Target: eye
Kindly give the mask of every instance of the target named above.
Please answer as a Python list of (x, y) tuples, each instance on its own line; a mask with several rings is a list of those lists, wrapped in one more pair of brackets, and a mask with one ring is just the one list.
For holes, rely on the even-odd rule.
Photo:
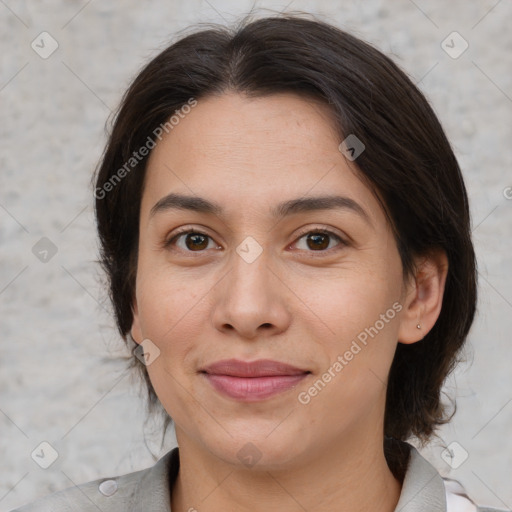
[(309, 250), (313, 252), (326, 252), (332, 248), (330, 242), (334, 239), (340, 242), (336, 245), (342, 247), (348, 244), (337, 234), (327, 229), (317, 229), (308, 231), (302, 234), (299, 239), (299, 243), (303, 239), (305, 239), (305, 243), (302, 248), (298, 247), (302, 250)]
[[(187, 230), (183, 230), (174, 235), (172, 238), (165, 242), (165, 248), (169, 248), (174, 245), (176, 245), (181, 249), (188, 252), (202, 252), (202, 250), (209, 248), (209, 240), (213, 242), (213, 239), (208, 235), (199, 231), (189, 229)], [(184, 242), (184, 246), (177, 243), (176, 242), (183, 238)]]
[[(204, 252), (205, 249), (211, 248), (210, 243), (214, 240), (208, 235), (199, 231), (185, 228), (177, 233), (163, 244), (166, 249), (175, 246), (186, 252)], [(318, 229), (302, 232), (296, 244), (305, 238), (305, 243), (303, 247), (299, 247), (300, 250), (305, 250), (309, 252), (327, 252), (332, 249), (331, 242), (334, 238), (338, 242), (337, 246), (346, 246), (347, 244), (341, 237), (332, 231), (327, 229)], [(213, 248), (221, 248), (214, 243)], [(182, 244), (178, 243), (183, 240)]]

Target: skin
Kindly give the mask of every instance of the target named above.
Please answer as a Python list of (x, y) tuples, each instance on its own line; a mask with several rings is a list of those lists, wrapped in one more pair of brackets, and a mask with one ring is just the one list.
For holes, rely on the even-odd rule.
[[(250, 99), (232, 92), (203, 99), (156, 146), (149, 159), (141, 206), (139, 252), (132, 335), (137, 344), (148, 338), (161, 352), (147, 368), (158, 398), (174, 421), (180, 453), (180, 470), (170, 499), (173, 512), (233, 510), (242, 511), (311, 511), (366, 510), (394, 511), (402, 487), (389, 470), (383, 452), (383, 424), (387, 378), (397, 343), (412, 343), (424, 337), (439, 316), (447, 271), (447, 258), (442, 252), (417, 260), (417, 274), (404, 282), (401, 262), (391, 230), (376, 198), (357, 176), (355, 162), (348, 161), (338, 149), (340, 142), (327, 105), (289, 93)], [(258, 402), (240, 402), (219, 394), (198, 371), (205, 365), (228, 357), (250, 361), (268, 357), (312, 372), (294, 388)], [(372, 325), (398, 301), (402, 308), (307, 405), (299, 402), (298, 393), (308, 390), (349, 347), (357, 335)], [(347, 208), (301, 212), (276, 221), (269, 210), (283, 200), (322, 195), (341, 195), (353, 199), (365, 210), (368, 220)], [(150, 216), (151, 208), (170, 192), (203, 197), (220, 204), (225, 211), (220, 215), (169, 209)], [(250, 235), (263, 250), (250, 264), (235, 250)], [(200, 239), (198, 250), (185, 234), (165, 248), (179, 227), (194, 228), (211, 238)], [(319, 250), (306, 235), (324, 228), (341, 237), (327, 237)], [(242, 449), (258, 452), (260, 459), (250, 467), (237, 454)]]

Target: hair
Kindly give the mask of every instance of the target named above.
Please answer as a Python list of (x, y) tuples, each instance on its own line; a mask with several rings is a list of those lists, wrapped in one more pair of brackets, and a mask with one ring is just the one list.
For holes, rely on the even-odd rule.
[[(127, 89), (116, 112), (108, 141), (95, 173), (95, 211), (100, 244), (100, 263), (105, 272), (118, 330), (125, 341), (131, 340), (137, 263), (139, 215), (148, 155), (138, 161), (130, 172), (120, 173), (135, 152), (145, 145), (157, 127), (165, 124), (174, 113), (190, 101), (231, 92), (257, 97), (281, 93), (293, 93), (321, 101), (329, 106), (341, 138), (353, 133), (366, 147), (354, 163), (358, 174), (380, 201), (393, 230), (405, 277), (413, 275), (415, 257), (441, 249), (446, 253), (449, 265), (441, 312), (434, 326), (422, 340), (412, 344), (398, 344), (388, 378), (384, 426), (384, 438), (403, 442), (413, 435), (424, 444), (434, 433), (437, 426), (449, 421), (441, 396), (443, 382), (458, 362), (457, 356), (464, 343), (474, 318), (477, 296), (477, 268), (471, 237), (468, 199), (460, 168), (440, 123), (424, 95), (392, 60), (370, 44), (336, 27), (312, 17), (283, 14), (254, 20), (246, 19), (232, 27), (214, 25), (187, 35), (167, 47), (146, 64)], [(150, 408), (159, 402), (144, 365), (133, 357), (146, 383)], [(397, 449), (386, 451), (389, 465), (394, 466)]]

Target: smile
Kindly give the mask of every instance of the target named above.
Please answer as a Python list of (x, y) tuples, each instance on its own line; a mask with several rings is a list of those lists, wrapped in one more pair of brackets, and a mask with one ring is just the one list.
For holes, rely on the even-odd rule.
[(246, 362), (232, 359), (217, 362), (203, 369), (201, 373), (208, 381), (216, 391), (231, 398), (242, 401), (258, 401), (266, 399), (290, 389), (294, 387), (311, 372), (281, 362), (269, 360), (260, 360), (252, 362)]

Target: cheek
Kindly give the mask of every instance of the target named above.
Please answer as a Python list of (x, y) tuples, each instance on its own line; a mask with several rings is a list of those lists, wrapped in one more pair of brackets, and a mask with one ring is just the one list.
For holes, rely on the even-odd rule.
[(178, 282), (175, 276), (163, 276), (156, 272), (148, 272), (148, 279), (142, 279), (138, 297), (140, 321), (144, 337), (150, 339), (160, 349), (160, 357), (147, 367), (148, 374), (158, 397), (167, 412), (178, 422), (183, 417), (183, 411), (190, 411), (197, 404), (190, 393), (184, 390), (189, 387), (189, 378), (195, 374), (193, 354), (204, 330), (204, 319), (198, 318), (205, 314), (205, 301), (201, 300), (204, 294), (194, 288), (194, 282)]
[[(310, 327), (316, 331), (311, 334), (318, 346), (318, 352), (326, 355), (319, 379), (327, 383), (324, 390), (323, 383), (319, 382), (317, 387), (322, 390), (322, 398), (316, 401), (314, 407), (322, 408), (321, 404), (333, 404), (331, 411), (338, 421), (342, 421), (348, 407), (354, 415), (363, 414), (365, 409), (376, 400), (380, 399), (385, 391), (385, 385), (396, 347), (399, 323), (398, 319), (401, 308), (400, 300), (400, 267), (387, 267), (375, 265), (372, 269), (366, 268), (362, 271), (347, 273), (341, 278), (333, 279), (325, 282), (322, 290), (315, 294), (307, 304), (317, 313), (322, 322), (310, 322)], [(334, 404), (344, 404), (340, 410)], [(329, 330), (325, 329), (324, 324), (328, 326)]]
[(312, 337), (318, 345), (318, 353), (324, 353), (326, 357), (317, 377), (308, 388), (300, 388), (310, 400), (307, 407), (311, 407), (308, 418), (330, 416), (329, 426), (322, 427), (334, 433), (355, 418), (364, 416), (381, 404), (385, 394), (387, 377), (395, 353), (398, 328), (398, 318), (401, 307), (399, 300), (400, 287), (394, 279), (379, 278), (380, 273), (365, 271), (330, 283), (321, 293), (316, 294), (308, 304), (329, 327), (329, 335), (325, 336), (325, 328), (321, 322), (309, 323), (313, 330)]
[(165, 274), (154, 271), (145, 273), (141, 272), (137, 298), (140, 323), (144, 337), (151, 339), (160, 349), (164, 353), (169, 353), (175, 356), (187, 350), (190, 344), (191, 340), (198, 339), (199, 334), (204, 327), (204, 321), (199, 321), (197, 317), (204, 314), (205, 303), (203, 298), (205, 287), (196, 281), (180, 278), (178, 274)]
[(347, 342), (380, 320), (381, 316), (391, 309), (386, 319), (395, 318), (397, 313), (392, 304), (399, 300), (401, 288), (398, 273), (392, 269), (362, 268), (357, 270), (353, 269), (349, 272), (340, 271), (337, 275), (333, 273), (320, 279), (308, 279), (296, 280), (296, 293), (309, 308), (311, 318), (316, 317), (318, 321), (310, 322), (311, 327), (326, 334), (330, 345), (337, 340)]

